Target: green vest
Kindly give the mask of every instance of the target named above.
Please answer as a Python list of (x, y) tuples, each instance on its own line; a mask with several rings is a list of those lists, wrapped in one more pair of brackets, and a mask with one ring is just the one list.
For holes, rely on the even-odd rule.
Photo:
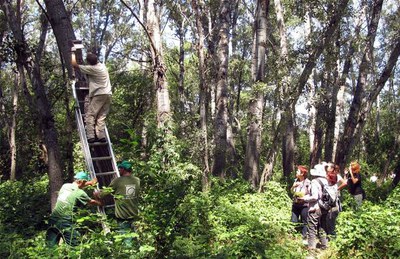
[(138, 204), (140, 188), (140, 179), (134, 176), (130, 175), (131, 176), (122, 176), (113, 180), (110, 184), (110, 187), (114, 190), (115, 206), (115, 216), (120, 219), (136, 219), (138, 214)]
[(62, 186), (59, 193), (55, 207), (51, 215), (52, 219), (58, 219), (71, 220), (73, 219), (74, 209), (78, 206), (86, 205), (91, 199), (83, 190), (79, 188), (75, 182), (73, 183), (67, 183)]

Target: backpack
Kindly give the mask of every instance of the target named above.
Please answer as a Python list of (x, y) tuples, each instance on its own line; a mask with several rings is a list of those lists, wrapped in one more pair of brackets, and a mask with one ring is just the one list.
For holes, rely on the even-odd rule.
[(318, 200), (318, 204), (321, 209), (327, 211), (336, 206), (337, 204), (339, 192), (336, 184), (333, 185), (323, 184), (321, 180), (317, 178), (317, 180), (320, 184), (322, 188), (322, 195)]

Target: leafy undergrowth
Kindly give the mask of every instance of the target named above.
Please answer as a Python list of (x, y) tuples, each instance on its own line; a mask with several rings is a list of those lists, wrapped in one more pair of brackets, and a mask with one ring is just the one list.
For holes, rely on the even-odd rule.
[[(43, 208), (43, 201), (36, 198), (44, 196), (46, 182), (27, 183), (30, 187), (17, 182), (8, 182), (0, 184), (0, 199), (6, 209), (0, 210), (0, 258), (194, 258), (306, 258), (310, 256), (301, 241), (301, 236), (290, 222), (291, 201), (284, 187), (279, 183), (273, 181), (269, 182), (264, 193), (254, 193), (247, 183), (239, 180), (232, 180), (224, 182), (214, 179), (212, 183), (211, 191), (205, 193), (198, 190), (199, 177), (196, 170), (189, 165), (175, 165), (187, 173), (178, 178), (176, 173), (173, 179), (167, 177), (158, 184), (153, 185), (153, 192), (145, 188), (141, 220), (137, 222), (137, 232), (129, 235), (135, 239), (133, 247), (127, 248), (122, 240), (126, 237), (113, 231), (105, 235), (102, 231), (99, 222), (100, 218), (89, 211), (81, 215), (80, 221), (82, 237), (80, 246), (74, 247), (62, 244), (52, 250), (45, 246), (45, 231), (43, 223), (47, 216), (45, 210), (36, 210), (42, 217), (42, 223), (28, 211), (24, 213), (18, 205), (26, 200), (30, 202), (31, 210), (35, 213), (34, 207)], [(317, 252), (313, 258), (396, 258), (400, 252), (400, 210), (399, 206), (400, 192), (397, 187), (383, 203), (365, 202), (359, 210), (353, 209), (350, 196), (344, 195), (344, 211), (340, 213), (337, 223), (337, 237), (331, 241), (329, 249)], [(10, 193), (14, 194), (11, 202), (6, 199)], [(10, 227), (12, 226), (25, 227), (27, 231)]]

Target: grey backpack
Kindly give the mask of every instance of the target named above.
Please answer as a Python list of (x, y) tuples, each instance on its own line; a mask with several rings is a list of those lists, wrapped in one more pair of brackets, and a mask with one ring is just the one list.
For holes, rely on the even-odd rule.
[(318, 204), (321, 209), (327, 211), (334, 207), (336, 207), (338, 199), (339, 193), (338, 188), (336, 184), (332, 185), (324, 184), (320, 179), (316, 179), (320, 184), (322, 188), (322, 195), (318, 200)]

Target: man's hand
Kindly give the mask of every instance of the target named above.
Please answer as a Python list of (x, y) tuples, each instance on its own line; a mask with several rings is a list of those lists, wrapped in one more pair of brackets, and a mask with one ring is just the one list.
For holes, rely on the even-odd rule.
[(92, 186), (96, 185), (98, 181), (97, 178), (93, 178), (92, 180), (86, 182), (88, 183), (85, 185), (91, 185)]
[(71, 52), (75, 52), (76, 51), (76, 47), (74, 46), (72, 47), (71, 48)]

